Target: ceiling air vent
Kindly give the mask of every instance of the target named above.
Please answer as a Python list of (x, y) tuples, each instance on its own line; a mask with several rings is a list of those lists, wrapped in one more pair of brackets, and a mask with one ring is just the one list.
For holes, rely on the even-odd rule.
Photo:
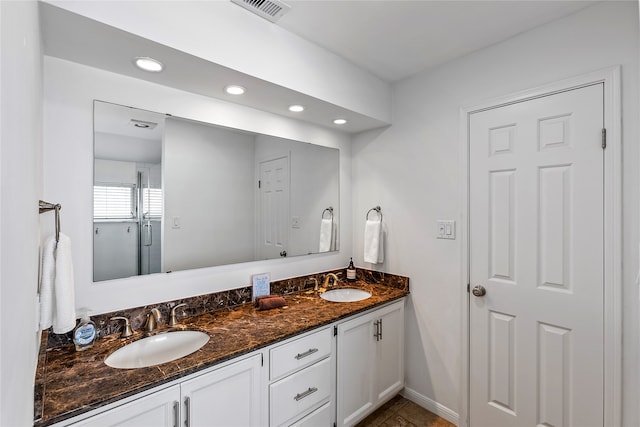
[(278, 21), (290, 8), (290, 6), (278, 0), (230, 0), (234, 3), (254, 13), (255, 14), (272, 22)]

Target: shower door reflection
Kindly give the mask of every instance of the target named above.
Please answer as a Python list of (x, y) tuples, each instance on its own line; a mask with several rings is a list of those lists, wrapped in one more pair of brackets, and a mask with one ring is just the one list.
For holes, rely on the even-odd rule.
[(164, 116), (157, 113), (128, 109), (122, 109), (120, 115), (114, 116), (108, 126), (96, 127), (94, 134), (94, 210), (93, 229), (94, 282), (162, 272), (161, 246), (162, 242), (163, 200), (162, 179), (162, 130), (164, 126)]

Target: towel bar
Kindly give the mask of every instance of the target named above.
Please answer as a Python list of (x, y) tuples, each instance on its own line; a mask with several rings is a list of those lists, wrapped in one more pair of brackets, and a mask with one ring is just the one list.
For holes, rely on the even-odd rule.
[(383, 217), (382, 213), (381, 212), (381, 207), (379, 206), (375, 206), (368, 211), (366, 215), (366, 220), (370, 219), (369, 218), (369, 215), (372, 211), (376, 211), (380, 217), (380, 221), (382, 221)]
[(59, 240), (60, 228), (60, 216), (59, 212), (61, 209), (61, 205), (43, 201), (39, 199), (39, 214), (41, 214), (53, 210), (55, 211), (55, 230), (56, 242), (60, 241)]
[(329, 212), (330, 214), (330, 219), (333, 219), (333, 207), (329, 206), (329, 207), (323, 210), (321, 217), (324, 219), (325, 217), (325, 212)]

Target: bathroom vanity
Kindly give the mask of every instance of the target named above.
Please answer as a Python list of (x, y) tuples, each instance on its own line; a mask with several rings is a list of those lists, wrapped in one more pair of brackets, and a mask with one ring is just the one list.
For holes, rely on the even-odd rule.
[(198, 330), (208, 333), (212, 339), (199, 350), (182, 358), (155, 366), (133, 369), (115, 369), (104, 364), (104, 359), (114, 351), (144, 336), (139, 330), (133, 337), (124, 339), (116, 333), (100, 338), (92, 349), (76, 353), (68, 346), (46, 350), (41, 355), (36, 384), (36, 426), (78, 426), (129, 425), (179, 426), (282, 426), (353, 425), (401, 390), (404, 384), (404, 298), (408, 293), (408, 279), (404, 289), (361, 280), (348, 286), (371, 292), (371, 297), (361, 301), (339, 303), (323, 300), (313, 288), (285, 295), (286, 307), (260, 312), (251, 303), (186, 318), (175, 328), (160, 326), (158, 333), (174, 330)]

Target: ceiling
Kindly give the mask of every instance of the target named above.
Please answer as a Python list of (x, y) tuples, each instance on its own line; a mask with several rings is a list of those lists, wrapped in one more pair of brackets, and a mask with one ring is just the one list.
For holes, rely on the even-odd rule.
[(332, 52), (333, 52), (386, 81), (393, 82), (512, 37), (520, 33), (576, 12), (597, 2), (593, 1), (562, 1), (558, 0), (540, 1), (492, 1), (376, 0), (345, 0), (335, 1), (283, 0), (292, 7), (276, 24)]
[[(292, 8), (275, 24), (338, 55), (390, 83), (491, 45), (520, 33), (575, 12), (597, 2), (573, 0), (521, 1), (391, 0), (285, 0)], [(334, 128), (330, 123), (337, 117), (348, 118), (348, 124), (341, 127), (345, 132), (354, 133), (389, 125), (379, 120), (302, 93), (251, 76), (168, 47), (45, 3), (41, 3), (41, 22), (45, 54), (113, 72), (187, 91)], [(132, 67), (131, 60), (141, 52), (162, 59), (167, 68), (161, 73), (147, 73)], [(220, 89), (230, 82), (247, 87), (247, 93), (240, 98), (225, 94)], [(286, 107), (293, 103), (304, 104), (308, 108), (302, 116), (288, 111)]]

